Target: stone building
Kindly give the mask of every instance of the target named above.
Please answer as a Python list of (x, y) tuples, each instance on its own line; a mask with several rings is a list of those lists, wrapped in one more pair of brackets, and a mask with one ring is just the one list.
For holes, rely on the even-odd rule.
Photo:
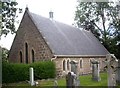
[(63, 75), (70, 71), (71, 71), (71, 66), (69, 62), (72, 61), (77, 61), (78, 63), (79, 73), (82, 74), (86, 74), (91, 72), (91, 62), (90, 64), (91, 59), (95, 59), (99, 61), (100, 62), (100, 66), (101, 70), (103, 67), (103, 63), (101, 62), (105, 59), (105, 55), (109, 53), (96, 38), (93, 34), (89, 31), (82, 30), (53, 20), (53, 15), (54, 14), (50, 13), (50, 18), (46, 18), (36, 14), (32, 13), (26, 8), (25, 12), (22, 19), (17, 32), (10, 50), (9, 56), (9, 60), (10, 62), (25, 63), (30, 63), (43, 60), (41, 61), (51, 60), (55, 62), (56, 63), (56, 67), (59, 74), (59, 75)]

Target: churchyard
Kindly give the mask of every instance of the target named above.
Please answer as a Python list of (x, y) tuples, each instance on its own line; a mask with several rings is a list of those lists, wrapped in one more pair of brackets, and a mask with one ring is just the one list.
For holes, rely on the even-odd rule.
[(112, 3), (105, 2), (97, 3), (99, 2), (89, 3), (84, 3), (80, 1), (75, 12), (75, 16), (74, 19), (75, 23), (71, 26), (64, 24), (61, 22), (53, 21), (56, 19), (53, 19), (54, 16), (52, 11), (49, 12), (49, 18), (45, 18), (33, 13), (28, 9), (28, 5), (26, 8), (18, 29), (16, 29), (15, 24), (16, 18), (18, 17), (16, 13), (17, 9), (19, 9), (19, 13), (23, 13), (21, 8), (13, 8), (19, 3), (8, 0), (2, 0), (0, 3), (0, 7), (4, 7), (1, 9), (2, 13), (2, 18), (1, 25), (2, 29), (0, 39), (5, 33), (5, 37), (10, 31), (12, 34), (16, 33), (15, 37), (10, 50), (3, 48), (1, 43), (0, 47), (0, 51), (2, 48), (2, 61), (0, 60), (2, 63), (2, 75), (1, 77), (2, 85), (0, 81), (0, 87), (11, 88), (21, 87), (26, 88), (30, 88), (30, 87), (34, 88), (38, 87), (42, 88), (46, 87), (47, 88), (71, 88), (90, 87), (113, 88), (120, 88), (120, 51), (120, 40), (119, 36), (120, 22), (120, 0), (117, 3), (113, 1)]
[[(94, 81), (90, 78), (92, 78), (92, 75), (91, 74), (87, 75), (84, 75), (79, 77), (81, 87), (82, 86), (107, 86), (107, 74), (105, 71), (104, 73), (100, 73), (101, 79), (101, 81), (97, 82), (98, 81)], [(45, 79), (41, 80), (35, 80), (38, 81), (38, 85), (36, 86), (54, 86), (54, 79), (48, 79), (44, 80)], [(30, 84), (27, 83), (27, 81), (23, 81), (21, 82), (15, 83), (3, 84), (6, 86), (25, 86), (30, 87)], [(61, 78), (57, 80), (58, 84), (58, 86), (66, 86), (66, 82), (65, 77), (63, 78)]]
[[(32, 86), (36, 87), (34, 86), (48, 86), (50, 87), (55, 86), (53, 87), (63, 86), (69, 88), (69, 87), (72, 88), (70, 87), (78, 88), (78, 86), (106, 86), (111, 87), (111, 86), (113, 87), (118, 86), (116, 82), (117, 78), (118, 80), (118, 75), (116, 74), (117, 70), (117, 64), (118, 60), (116, 58), (113, 54), (109, 54), (107, 55), (106, 56), (106, 60), (103, 62), (107, 65), (105, 67), (106, 69), (107, 70), (101, 73), (100, 72), (99, 66), (99, 62), (95, 60), (91, 61), (92, 65), (92, 74), (83, 75), (79, 75), (78, 72), (78, 66), (77, 64), (79, 63), (72, 61), (70, 62), (71, 66), (73, 66), (76, 68), (72, 69), (71, 68), (71, 72), (67, 72), (69, 73), (64, 76), (59, 78), (53, 76), (53, 78), (49, 79), (49, 76), (47, 79), (43, 79), (43, 78), (40, 80), (41, 79), (37, 80), (34, 79), (35, 77), (34, 78), (35, 74), (33, 73), (37, 71), (37, 70), (35, 71), (34, 72), (33, 66), (36, 69), (37, 66), (37, 69), (40, 69), (39, 65), (43, 65), (42, 63), (29, 65), (27, 66), (31, 66), (29, 68), (29, 80), (18, 82), (10, 83), (5, 80), (3, 81), (8, 83), (4, 84), (6, 83), (3, 83), (3, 86), (25, 86), (27, 87)], [(48, 66), (48, 63), (50, 64), (49, 65), (53, 66), (55, 65), (50, 62), (47, 62), (47, 63), (45, 62), (47, 66)], [(51, 72), (47, 73), (45, 74), (51, 74), (49, 73)], [(43, 67), (45, 67), (45, 63), (44, 65)], [(14, 66), (13, 64), (12, 66)], [(37, 75), (36, 77), (38, 77)], [(50, 77), (52, 77), (51, 75)], [(54, 67), (53, 68), (54, 70)]]

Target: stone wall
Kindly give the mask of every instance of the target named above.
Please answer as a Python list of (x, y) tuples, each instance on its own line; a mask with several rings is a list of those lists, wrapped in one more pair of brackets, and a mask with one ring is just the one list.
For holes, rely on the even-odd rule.
[[(56, 68), (59, 69), (58, 73), (59, 71), (58, 75), (62, 75), (63, 76), (67, 74), (67, 73), (71, 71), (71, 66), (69, 63), (68, 67), (69, 65), (69, 70), (67, 66), (67, 61), (69, 61), (69, 62), (73, 60), (73, 61), (77, 61), (78, 63), (78, 70), (80, 75), (87, 74), (91, 73), (92, 71), (92, 64), (90, 62), (91, 59), (95, 59), (99, 61), (100, 63), (100, 68), (102, 72), (104, 65), (104, 63), (102, 61), (106, 59), (102, 57), (100, 58), (101, 57), (97, 58), (99, 57), (94, 58), (96, 57), (92, 58), (88, 57), (83, 57), (85, 58), (81, 57), (82, 58), (78, 57), (77, 58), (75, 57), (70, 58), (72, 57), (69, 58), (65, 57), (66, 58), (62, 57), (59, 57), (54, 60), (54, 61), (56, 64)], [(80, 61), (81, 59), (82, 61), (82, 66), (81, 68)], [(64, 68), (64, 64), (63, 66), (64, 62), (65, 60), (65, 70)]]
[(22, 63), (25, 63), (26, 60), (25, 59), (26, 55), (25, 57), (26, 54), (25, 49), (25, 44), (29, 45), (28, 46), (28, 63), (31, 63), (32, 61), (32, 49), (34, 52), (34, 57), (35, 61), (44, 60), (51, 59), (52, 57), (52, 53), (50, 49), (44, 39), (44, 38), (36, 27), (34, 23), (32, 21), (29, 15), (27, 14), (29, 13), (25, 13), (22, 20), (16, 35), (11, 48), (9, 55), (9, 61), (12, 62), (18, 62), (19, 64), (20, 60), (20, 51), (22, 54)]

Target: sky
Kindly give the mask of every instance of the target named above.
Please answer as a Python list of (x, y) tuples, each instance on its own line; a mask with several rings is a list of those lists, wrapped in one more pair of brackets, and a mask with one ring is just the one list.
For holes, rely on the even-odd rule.
[[(16, 0), (18, 3), (18, 7), (22, 8), (23, 9), (23, 13), (19, 15), (18, 19), (20, 23), (21, 17), (22, 19), (22, 14), (23, 14), (26, 7), (28, 7), (31, 12), (35, 13), (48, 18), (49, 16), (49, 12), (52, 11), (54, 12), (54, 17), (53, 19), (60, 22), (70, 25), (72, 25), (74, 22), (75, 13), (77, 4), (77, 0)], [(14, 38), (15, 37), (15, 33), (14, 35), (12, 35), (9, 33), (5, 38), (3, 35), (0, 41), (0, 46), (4, 47), (8, 49), (10, 49)], [(96, 0), (91, 0), (94, 1)], [(87, 1), (89, 0), (85, 0)], [(116, 1), (118, 0), (114, 0)]]
[[(52, 11), (54, 12), (54, 17), (53, 19), (60, 22), (70, 25), (72, 25), (74, 22), (74, 18), (77, 4), (77, 0), (16, 0), (18, 3), (18, 7), (22, 8), (24, 13), (25, 8), (28, 7), (31, 12), (38, 14), (45, 17), (49, 18), (49, 12)], [(8, 34), (6, 37), (2, 36), (0, 42), (0, 46), (4, 47), (8, 49), (10, 49), (14, 38), (15, 37), (15, 33), (14, 35)], [(22, 14), (20, 14), (18, 19), (20, 20), (22, 18)]]

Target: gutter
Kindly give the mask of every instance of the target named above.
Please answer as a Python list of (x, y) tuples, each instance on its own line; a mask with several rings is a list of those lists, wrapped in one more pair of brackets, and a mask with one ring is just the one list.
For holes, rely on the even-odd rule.
[(89, 57), (91, 58), (94, 57), (92, 58), (97, 57), (101, 57), (105, 58), (107, 56), (105, 55), (55, 55), (53, 56), (57, 58), (58, 57), (74, 57), (72, 58), (77, 57), (77, 58), (81, 57), (79, 58), (84, 57), (82, 58)]

